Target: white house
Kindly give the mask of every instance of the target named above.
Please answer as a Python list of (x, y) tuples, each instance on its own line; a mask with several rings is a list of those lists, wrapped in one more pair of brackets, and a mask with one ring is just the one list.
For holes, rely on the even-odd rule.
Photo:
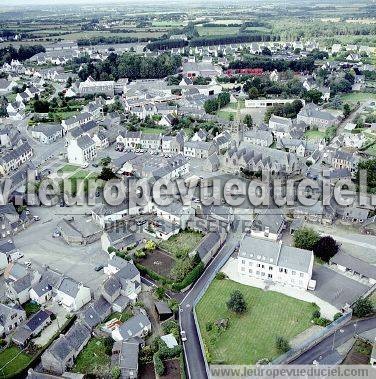
[(261, 280), (283, 284), (302, 289), (307, 289), (311, 281), (314, 257), (313, 252), (292, 247), (282, 244), (282, 241), (276, 242), (247, 236), (241, 241), (238, 256), (238, 271), (241, 276), (253, 277)]
[(68, 163), (75, 164), (83, 166), (87, 166), (89, 162), (95, 159), (97, 155), (96, 144), (94, 140), (87, 135), (82, 135), (76, 139), (70, 140), (67, 149), (67, 153)]
[(56, 290), (56, 295), (54, 300), (60, 303), (69, 311), (76, 311), (83, 307), (86, 304), (91, 301), (91, 295), (90, 288), (86, 287), (81, 283), (79, 283), (70, 278), (64, 278)]

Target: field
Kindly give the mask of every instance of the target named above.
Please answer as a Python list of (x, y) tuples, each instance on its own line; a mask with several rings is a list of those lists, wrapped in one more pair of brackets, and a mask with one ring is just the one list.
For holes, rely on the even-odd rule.
[[(5, 377), (8, 375), (15, 374), (19, 370), (26, 367), (30, 364), (32, 358), (29, 354), (23, 353), (16, 345), (11, 347), (7, 348), (0, 353), (0, 367), (4, 367), (0, 371), (0, 375)], [(12, 361), (8, 364), (6, 363)]]
[(165, 131), (165, 129), (161, 128), (150, 128), (146, 127), (144, 128), (140, 128), (140, 130), (142, 133), (149, 134), (158, 134), (162, 133), (162, 135)]
[(110, 361), (110, 356), (106, 354), (106, 346), (104, 338), (92, 338), (78, 356), (75, 365), (72, 371), (87, 374), (91, 373), (92, 374), (102, 375), (108, 373), (109, 369)]
[(178, 258), (185, 256), (195, 249), (198, 245), (203, 237), (201, 233), (193, 231), (189, 231), (185, 230), (187, 231), (182, 231), (178, 234), (170, 238), (166, 241), (162, 241), (159, 243), (159, 247), (167, 251)]
[[(313, 304), (301, 301), (276, 292), (271, 292), (239, 284), (229, 280), (214, 280), (202, 299), (196, 307), (197, 315), (206, 350), (208, 360), (212, 363), (235, 364), (254, 364), (262, 358), (272, 359), (280, 355), (275, 348), (275, 340), (277, 336), (284, 336), (288, 341), (311, 326), (311, 317), (315, 308)], [(247, 306), (246, 314), (238, 316), (227, 309), (226, 302), (234, 290), (240, 290), (244, 296)], [(215, 325), (209, 333), (206, 328), (207, 323), (214, 323), (218, 320), (229, 318), (229, 325), (226, 330), (218, 331)]]
[(210, 27), (206, 27), (202, 25), (200, 26), (196, 26), (197, 33), (201, 36), (215, 36), (230, 35), (234, 35), (238, 34), (239, 30), (239, 27), (218, 26)]
[(340, 99), (344, 102), (362, 102), (369, 101), (373, 100), (376, 101), (376, 95), (375, 93), (359, 92), (353, 92), (351, 93), (342, 95)]

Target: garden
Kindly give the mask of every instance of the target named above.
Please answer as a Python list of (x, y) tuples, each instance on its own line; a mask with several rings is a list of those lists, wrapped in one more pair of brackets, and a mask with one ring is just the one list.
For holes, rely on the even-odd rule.
[[(260, 289), (244, 285), (225, 279), (214, 279), (204, 296), (198, 304), (196, 308), (198, 320), (205, 347), (205, 352), (209, 363), (234, 364), (253, 364), (263, 359), (272, 360), (289, 348), (287, 342), (310, 327), (313, 314), (318, 312), (318, 307), (314, 304), (295, 299), (279, 293), (270, 291), (266, 292)], [(244, 301), (244, 306), (239, 313), (229, 309), (229, 299), (235, 291), (239, 291)]]

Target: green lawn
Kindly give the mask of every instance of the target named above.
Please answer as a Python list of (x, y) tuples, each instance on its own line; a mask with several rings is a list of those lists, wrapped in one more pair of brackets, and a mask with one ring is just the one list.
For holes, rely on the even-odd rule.
[(170, 238), (166, 241), (162, 241), (158, 244), (160, 248), (169, 252), (173, 255), (179, 257), (184, 256), (188, 254), (196, 248), (203, 237), (200, 232), (190, 231), (185, 230)]
[(133, 316), (131, 312), (129, 310), (125, 310), (122, 312), (115, 312), (110, 315), (110, 317), (109, 315), (105, 321), (106, 322), (114, 318), (115, 318), (123, 322), (127, 321), (129, 319)]
[(372, 100), (376, 100), (376, 93), (358, 92), (350, 92), (352, 93), (345, 94), (341, 96), (341, 100), (344, 102), (362, 102)]
[(306, 131), (304, 135), (305, 135), (306, 139), (311, 140), (321, 139), (325, 138), (325, 133), (323, 132), (311, 130), (310, 131)]
[(165, 129), (163, 128), (150, 128), (146, 127), (144, 128), (140, 128), (140, 130), (142, 133), (149, 134), (155, 134), (164, 133), (165, 131)]
[[(14, 346), (7, 348), (0, 353), (0, 368), (4, 367), (0, 372), (0, 377), (10, 375), (16, 373), (23, 368), (25, 368), (31, 363), (32, 357), (25, 353), (19, 353), (22, 351), (18, 347)], [(14, 360), (11, 359), (17, 356)], [(8, 364), (6, 363), (12, 361)]]
[(99, 376), (109, 372), (110, 356), (106, 354), (106, 346), (104, 338), (92, 338), (78, 356), (76, 360), (72, 371), (77, 373), (88, 374), (95, 374)]
[[(197, 306), (196, 310), (208, 360), (212, 363), (235, 364), (254, 364), (259, 360), (263, 358), (273, 359), (279, 355), (275, 348), (275, 340), (277, 336), (282, 336), (290, 340), (311, 326), (311, 317), (315, 308), (313, 304), (298, 300), (276, 292), (264, 291), (260, 289), (244, 285), (228, 280), (214, 280)], [(226, 302), (234, 290), (240, 290), (244, 296), (247, 306), (246, 314), (238, 316), (227, 309)], [(229, 327), (219, 333), (215, 325), (208, 333), (206, 326), (208, 322), (212, 323), (223, 318), (229, 318)]]
[(37, 303), (33, 303), (29, 301), (23, 305), (23, 307), (26, 313), (27, 318), (28, 318), (32, 315), (36, 313), (40, 310), (41, 306)]
[(76, 170), (80, 168), (79, 166), (68, 164), (66, 164), (58, 170), (58, 173), (72, 173), (76, 171)]

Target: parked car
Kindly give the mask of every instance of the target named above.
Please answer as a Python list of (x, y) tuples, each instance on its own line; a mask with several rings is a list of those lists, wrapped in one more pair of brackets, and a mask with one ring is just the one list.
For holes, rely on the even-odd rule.
[(187, 341), (186, 332), (185, 331), (181, 331), (181, 338), (182, 342), (186, 342)]
[(101, 264), (99, 265), (98, 265), (93, 269), (97, 272), (101, 271), (101, 270), (105, 267)]
[(61, 236), (61, 235), (60, 231), (56, 230), (55, 230), (52, 236), (53, 238), (57, 238)]
[(92, 166), (96, 168), (100, 166), (96, 163), (93, 163)]
[(40, 217), (36, 215), (37, 216), (33, 216), (34, 221), (39, 221), (40, 219)]

